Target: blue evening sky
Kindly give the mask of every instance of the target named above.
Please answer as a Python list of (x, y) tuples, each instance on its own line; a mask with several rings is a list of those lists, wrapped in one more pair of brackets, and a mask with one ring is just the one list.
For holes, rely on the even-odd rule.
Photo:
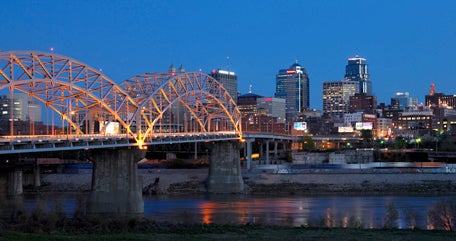
[(274, 0), (179, 1), (173, 0), (142, 1), (94, 0), (27, 0), (5, 0), (0, 7), (0, 50), (28, 50), (49, 51), (52, 46), (55, 53), (71, 57), (101, 70), (117, 83), (137, 74), (166, 71), (172, 63), (177, 67), (182, 64), (188, 71), (201, 71), (208, 73), (214, 68), (228, 68), (238, 75), (239, 82), (238, 89), (244, 95), (252, 84), (254, 93), (266, 96), (273, 96), (275, 91), (275, 76), (280, 69), (289, 67), (296, 60), (307, 69), (310, 76), (311, 108), (322, 109), (322, 82), (343, 79), (347, 59), (357, 54), (367, 59), (373, 85), (373, 91), (379, 101), (389, 103), (392, 96), (397, 92), (408, 92), (422, 103), (433, 81), (436, 85), (436, 91), (456, 95), (456, 0), (419, 1), (413, 0), (330, 0), (315, 1), (293, 0), (284, 1)]

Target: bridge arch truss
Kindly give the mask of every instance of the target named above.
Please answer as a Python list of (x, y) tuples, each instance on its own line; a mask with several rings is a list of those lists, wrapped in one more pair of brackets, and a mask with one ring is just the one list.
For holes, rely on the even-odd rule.
[[(240, 137), (241, 129), (241, 117), (234, 101), (220, 83), (206, 74), (194, 72), (182, 73), (148, 73), (135, 76), (119, 84), (113, 81), (96, 69), (74, 59), (52, 53), (48, 53), (29, 51), (11, 51), (9, 52), (0, 52), (0, 91), (9, 93), (10, 99), (14, 99), (15, 93), (21, 92), (42, 103), (47, 110), (51, 110), (61, 117), (63, 127), (66, 121), (69, 130), (76, 135), (101, 134), (108, 134), (107, 126), (111, 123), (118, 123), (118, 133), (133, 137), (139, 145), (151, 140), (154, 133), (196, 132), (201, 133), (224, 132), (236, 132)], [(10, 135), (16, 134), (12, 130)]]

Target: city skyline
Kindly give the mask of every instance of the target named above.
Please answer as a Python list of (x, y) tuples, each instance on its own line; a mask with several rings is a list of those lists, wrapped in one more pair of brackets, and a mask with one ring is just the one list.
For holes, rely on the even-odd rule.
[(452, 1), (439, 1), (433, 5), (411, 1), (339, 1), (314, 2), (292, 1), (283, 2), (275, 1), (248, 2), (236, 1), (214, 3), (210, 1), (184, 2), (176, 1), (136, 1), (132, 2), (112, 1), (108, 3), (84, 1), (71, 2), (67, 1), (8, 1), (2, 5), (0, 12), (4, 17), (0, 25), (3, 36), (0, 50), (34, 50), (49, 52), (52, 47), (55, 53), (70, 57), (102, 70), (110, 78), (117, 82), (145, 72), (165, 72), (170, 64), (183, 65), (187, 71), (200, 71), (207, 73), (218, 68), (234, 71), (238, 77), (238, 89), (241, 94), (247, 93), (251, 84), (252, 92), (264, 96), (274, 97), (275, 85), (275, 76), (278, 70), (296, 61), (307, 70), (310, 80), (310, 108), (322, 110), (322, 82), (343, 79), (347, 59), (356, 55), (367, 59), (374, 95), (378, 96), (378, 103), (388, 103), (396, 92), (409, 92), (411, 97), (417, 97), (419, 103), (424, 103), (424, 96), (429, 93), (430, 83), (435, 83), (437, 92), (452, 94), (456, 91), (451, 81), (456, 74), (452, 59), (456, 54), (454, 43), (456, 39), (456, 21), (452, 12), (456, 3)]

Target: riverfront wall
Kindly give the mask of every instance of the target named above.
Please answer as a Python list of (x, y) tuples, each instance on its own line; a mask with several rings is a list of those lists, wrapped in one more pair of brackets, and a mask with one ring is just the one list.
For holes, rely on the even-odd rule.
[[(375, 173), (371, 170), (367, 173), (345, 173), (341, 171), (324, 173), (278, 174), (258, 172), (254, 173), (243, 173), (243, 178), (247, 187), (245, 192), (254, 194), (297, 193), (307, 194), (332, 193), (363, 193), (370, 194), (393, 193), (416, 193), (420, 194), (449, 193), (456, 193), (456, 174), (452, 173)], [(206, 183), (208, 175), (208, 169), (142, 169), (137, 171), (143, 180), (143, 188), (152, 185), (157, 177), (161, 178), (158, 186), (159, 194), (190, 194), (206, 192)], [(90, 191), (91, 173), (84, 174), (47, 174), (42, 176), (42, 191)]]

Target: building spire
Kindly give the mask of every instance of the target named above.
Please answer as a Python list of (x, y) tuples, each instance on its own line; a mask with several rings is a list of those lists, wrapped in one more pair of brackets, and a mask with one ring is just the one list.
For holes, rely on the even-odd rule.
[(252, 84), (250, 84), (249, 87), (249, 92), (251, 95), (252, 91)]
[(429, 95), (432, 96), (435, 94), (435, 84), (433, 83), (431, 83)]

